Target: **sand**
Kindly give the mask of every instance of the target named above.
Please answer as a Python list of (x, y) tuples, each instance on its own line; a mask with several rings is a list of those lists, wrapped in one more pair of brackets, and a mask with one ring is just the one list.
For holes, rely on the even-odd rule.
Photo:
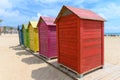
[[(40, 59), (39, 59), (25, 50), (18, 46), (19, 41), (18, 40), (18, 35), (16, 34), (8, 34), (0, 36), (0, 80), (74, 80), (60, 71), (49, 65)], [(90, 73), (86, 75), (81, 79), (79, 80), (120, 80), (120, 37), (105, 37), (105, 64), (104, 69), (100, 69), (96, 71)]]
[(22, 49), (18, 45), (18, 36), (16, 35), (6, 35), (8, 34), (0, 36), (0, 80), (73, 80), (68, 76), (67, 76), (61, 72), (47, 64), (41, 60), (35, 57), (31, 54), (30, 54), (26, 51)]

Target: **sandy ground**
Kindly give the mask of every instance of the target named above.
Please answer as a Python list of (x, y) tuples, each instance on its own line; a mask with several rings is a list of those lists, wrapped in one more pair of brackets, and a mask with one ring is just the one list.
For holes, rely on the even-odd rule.
[[(23, 49), (19, 46), (18, 45), (18, 36), (16, 34), (12, 34), (12, 35), (7, 34), (5, 35), (0, 36), (0, 80), (74, 80), (60, 71), (49, 65), (40, 59), (39, 59)], [(105, 65), (104, 69), (101, 69), (88, 74), (84, 76), (85, 77), (79, 80), (120, 80), (120, 37), (105, 37)]]
[(19, 47), (18, 46), (18, 36), (16, 35), (4, 35), (0, 36), (0, 80), (73, 80), (68, 76), (66, 75), (54, 68), (47, 64), (41, 60), (28, 53), (28, 52), (24, 50)]

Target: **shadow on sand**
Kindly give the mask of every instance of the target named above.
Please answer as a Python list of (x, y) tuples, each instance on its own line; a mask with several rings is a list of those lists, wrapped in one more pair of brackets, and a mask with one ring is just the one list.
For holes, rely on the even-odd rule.
[[(31, 77), (35, 80), (74, 80), (72, 79), (67, 76), (67, 79), (66, 76), (64, 74), (56, 69), (49, 65), (41, 59), (40, 60), (37, 56), (36, 58), (35, 55), (39, 56), (39, 54), (35, 54), (34, 56), (34, 54), (30, 52), (25, 50), (25, 49), (18, 45), (19, 46), (12, 46), (8, 48), (10, 48), (17, 51), (16, 54), (16, 55), (20, 56), (24, 55), (28, 57), (26, 57), (21, 60), (22, 62), (27, 64), (30, 65), (34, 64), (38, 64), (41, 66), (37, 66), (40, 68), (33, 70), (32, 69)], [(57, 64), (56, 61), (52, 61), (51, 63), (55, 65)]]
[(23, 62), (29, 65), (32, 64), (37, 64), (46, 63), (40, 59), (36, 58), (38, 57), (33, 56), (31, 57), (29, 57), (22, 59), (22, 63)]
[(16, 55), (22, 56), (23, 55), (32, 55), (30, 52), (26, 51), (19, 51), (21, 52), (16, 52)]
[(67, 76), (66, 76), (62, 73), (50, 66), (44, 66), (46, 67), (42, 67), (38, 69), (32, 71), (31, 77), (35, 80), (74, 80), (72, 79)]
[(15, 46), (8, 47), (11, 48), (14, 50), (24, 50), (24, 48), (23, 48), (19, 45)]

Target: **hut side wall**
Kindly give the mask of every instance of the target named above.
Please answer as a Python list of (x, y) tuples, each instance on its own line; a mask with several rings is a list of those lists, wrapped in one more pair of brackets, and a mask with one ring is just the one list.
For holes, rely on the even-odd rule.
[(102, 46), (103, 43), (102, 38), (103, 40), (102, 33), (102, 23), (104, 23), (100, 21), (86, 20), (82, 20), (82, 28), (81, 32), (82, 30), (82, 37), (81, 35), (82, 43), (81, 41), (82, 46), (81, 44), (82, 49), (81, 56), (81, 72), (85, 72), (87, 71), (95, 68), (102, 65), (102, 58), (103, 60), (102, 51), (103, 47)]

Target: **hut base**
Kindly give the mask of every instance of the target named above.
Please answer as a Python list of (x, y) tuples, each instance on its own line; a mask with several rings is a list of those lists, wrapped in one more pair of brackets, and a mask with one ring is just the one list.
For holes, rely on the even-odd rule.
[(61, 70), (65, 72), (68, 72), (66, 71), (73, 73), (71, 74), (75, 74), (78, 78), (83, 78), (84, 76), (85, 75), (86, 75), (99, 69), (103, 69), (105, 67), (102, 65), (97, 67), (89, 70), (83, 73), (81, 73), (81, 74), (70, 68), (64, 65), (59, 63), (59, 67), (61, 67)]
[(57, 57), (57, 56), (52, 57), (48, 57), (44, 55), (40, 54), (39, 54), (41, 57), (47, 60), (50, 60), (58, 58)]

